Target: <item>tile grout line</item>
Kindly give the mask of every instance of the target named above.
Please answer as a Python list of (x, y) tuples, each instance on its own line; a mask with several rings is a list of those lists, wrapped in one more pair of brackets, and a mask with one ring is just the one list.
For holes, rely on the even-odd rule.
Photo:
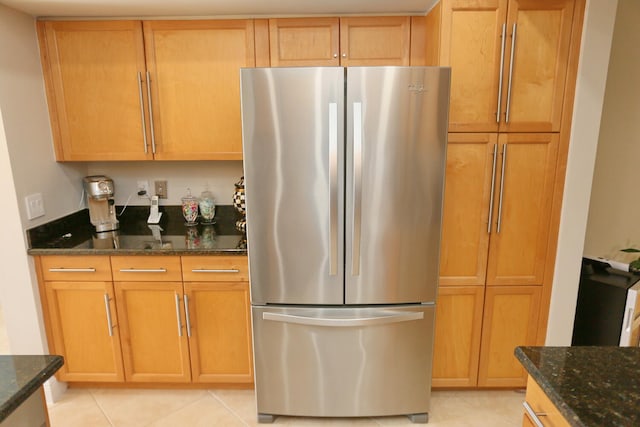
[(100, 404), (96, 398), (94, 394), (93, 389), (88, 389), (90, 395), (93, 400), (99, 409), (107, 420), (107, 421), (112, 427), (116, 427), (114, 423), (111, 419), (107, 414), (104, 408)]
[(176, 409), (176, 410), (170, 412), (159, 418), (153, 420), (145, 424), (148, 426), (152, 425), (157, 422), (169, 417), (170, 416), (189, 407), (190, 406), (194, 405), (202, 400), (206, 397), (206, 393), (205, 395), (203, 395), (199, 398), (193, 401), (188, 403), (181, 407)]
[(247, 427), (250, 427), (248, 423), (241, 417), (221, 398), (215, 394), (213, 390), (207, 390), (207, 392), (223, 406), (244, 425)]

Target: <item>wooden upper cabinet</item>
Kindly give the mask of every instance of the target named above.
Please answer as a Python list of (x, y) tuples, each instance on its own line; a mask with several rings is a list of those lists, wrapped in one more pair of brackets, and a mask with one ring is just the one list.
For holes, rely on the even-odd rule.
[(500, 155), (499, 159), (500, 167), (497, 173), (493, 212), (495, 212), (490, 240), (489, 259), (487, 271), (487, 285), (542, 285), (547, 257), (553, 190), (555, 178), (559, 135), (554, 133), (542, 134), (520, 134), (510, 133), (499, 135)]
[(327, 18), (286, 18), (269, 20), (270, 48), (271, 66), (353, 66), (376, 65), (409, 65), (410, 53), (410, 17), (350, 17), (346, 18), (331, 17)]
[(340, 52), (342, 66), (376, 66), (389, 65), (408, 66), (410, 59), (410, 17), (400, 16), (396, 17), (354, 17), (340, 18)]
[(139, 21), (98, 21), (84, 22), (40, 21), (37, 26), (39, 35), (57, 161), (114, 160), (143, 160), (152, 158), (150, 139), (145, 146), (145, 136), (150, 134), (147, 112), (144, 108), (147, 101), (146, 92), (143, 88), (145, 65), (142, 27)]
[(570, 45), (574, 5), (575, 0), (478, 0), (471, 2), (464, 0), (443, 0), (441, 7), (433, 9), (432, 14), (440, 14), (441, 21), (428, 17), (430, 22), (436, 22), (440, 29), (440, 65), (452, 67), (452, 80), (449, 130), (453, 132), (490, 132), (497, 131), (530, 132), (559, 132)]
[(144, 35), (147, 66), (151, 79), (152, 110), (156, 151), (155, 160), (238, 160), (242, 158), (239, 68), (255, 66), (253, 20), (208, 20), (168, 21), (144, 21)]
[(340, 66), (339, 51), (340, 47), (339, 40), (340, 22), (338, 17), (331, 18), (281, 18), (269, 19), (269, 34), (271, 67), (288, 66)]
[(447, 158), (440, 259), (440, 285), (485, 285), (486, 271), (489, 243), (489, 215), (491, 208), (492, 190), (495, 186), (495, 174), (497, 158), (494, 154), (497, 149), (497, 134), (456, 133), (448, 136)]

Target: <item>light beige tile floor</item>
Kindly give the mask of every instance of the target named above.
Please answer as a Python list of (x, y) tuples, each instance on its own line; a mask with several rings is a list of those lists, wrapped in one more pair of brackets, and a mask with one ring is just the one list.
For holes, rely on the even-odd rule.
[[(156, 390), (86, 389), (70, 388), (59, 401), (49, 406), (50, 419), (52, 427), (214, 427), (257, 426), (254, 390)], [(523, 391), (433, 391), (429, 427), (505, 427), (522, 425), (522, 403), (524, 396)], [(273, 425), (300, 426), (413, 426), (405, 416), (375, 418), (337, 419), (286, 417), (277, 417)]]

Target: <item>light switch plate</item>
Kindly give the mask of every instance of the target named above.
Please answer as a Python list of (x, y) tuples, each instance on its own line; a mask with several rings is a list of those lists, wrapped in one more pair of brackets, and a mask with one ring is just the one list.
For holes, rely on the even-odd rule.
[(29, 220), (34, 219), (45, 215), (44, 203), (42, 193), (35, 193), (25, 197), (25, 201), (27, 210), (27, 216)]

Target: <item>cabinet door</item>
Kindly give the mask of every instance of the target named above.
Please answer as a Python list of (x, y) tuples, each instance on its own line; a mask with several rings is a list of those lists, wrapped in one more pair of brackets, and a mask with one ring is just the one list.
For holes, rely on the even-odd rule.
[(440, 260), (440, 285), (485, 285), (486, 270), (489, 242), (489, 217), (491, 208), (492, 188), (495, 192), (495, 174), (497, 163), (497, 134), (466, 134), (449, 134), (447, 152)]
[(287, 66), (340, 66), (339, 49), (339, 18), (285, 18), (269, 19), (270, 62), (272, 67)]
[(191, 377), (188, 345), (183, 304), (182, 282), (115, 282), (117, 308), (121, 330), (125, 376), (127, 381), (136, 382), (190, 382)]
[(558, 144), (558, 134), (501, 134), (499, 138), (500, 154), (500, 172), (497, 180), (497, 192), (494, 198), (494, 218), (490, 244), (487, 278), (487, 285), (542, 285), (547, 255), (550, 223)]
[(143, 160), (152, 158), (151, 147), (147, 146), (145, 137), (149, 131), (145, 108), (147, 102), (144, 51), (142, 27), (140, 21), (95, 21), (87, 22), (41, 21), (38, 26), (57, 161), (116, 160)]
[(340, 18), (340, 42), (341, 66), (376, 66), (389, 65), (408, 66), (410, 61), (410, 18), (401, 16), (395, 17), (352, 17)]
[(526, 385), (527, 373), (514, 355), (514, 347), (536, 345), (538, 320), (542, 287), (538, 286), (522, 286), (494, 287), (488, 286), (486, 290), (478, 380), (478, 385), (482, 387), (522, 387)]
[(153, 125), (155, 142), (155, 160), (240, 160), (242, 156), (239, 71), (241, 67), (253, 67), (255, 63), (253, 20), (212, 20), (168, 21), (144, 21), (145, 50), (148, 69), (151, 75)]
[(507, 45), (503, 70), (502, 111), (500, 130), (515, 132), (556, 132), (560, 130), (560, 125), (569, 52), (574, 4), (574, 0), (510, 0), (507, 21)]
[(478, 0), (471, 2), (467, 0), (442, 0), (440, 65), (452, 67), (449, 124), (449, 130), (453, 132), (490, 132), (498, 130), (499, 93), (501, 70), (500, 66), (503, 49), (502, 33), (507, 13), (507, 0)]
[(65, 362), (59, 373), (59, 379), (63, 381), (73, 381), (120, 382), (124, 381), (123, 365), (120, 344), (120, 332), (114, 301), (112, 282), (56, 282), (45, 282), (46, 298), (52, 337), (54, 342), (52, 352), (64, 356)]
[(484, 294), (484, 286), (472, 286), (454, 287), (439, 287), (436, 314), (432, 386), (437, 387), (476, 387), (477, 381)]
[(216, 383), (253, 383), (253, 364), (251, 342), (251, 331), (249, 303), (249, 287), (247, 282), (184, 282), (190, 341), (189, 339), (193, 382)]

